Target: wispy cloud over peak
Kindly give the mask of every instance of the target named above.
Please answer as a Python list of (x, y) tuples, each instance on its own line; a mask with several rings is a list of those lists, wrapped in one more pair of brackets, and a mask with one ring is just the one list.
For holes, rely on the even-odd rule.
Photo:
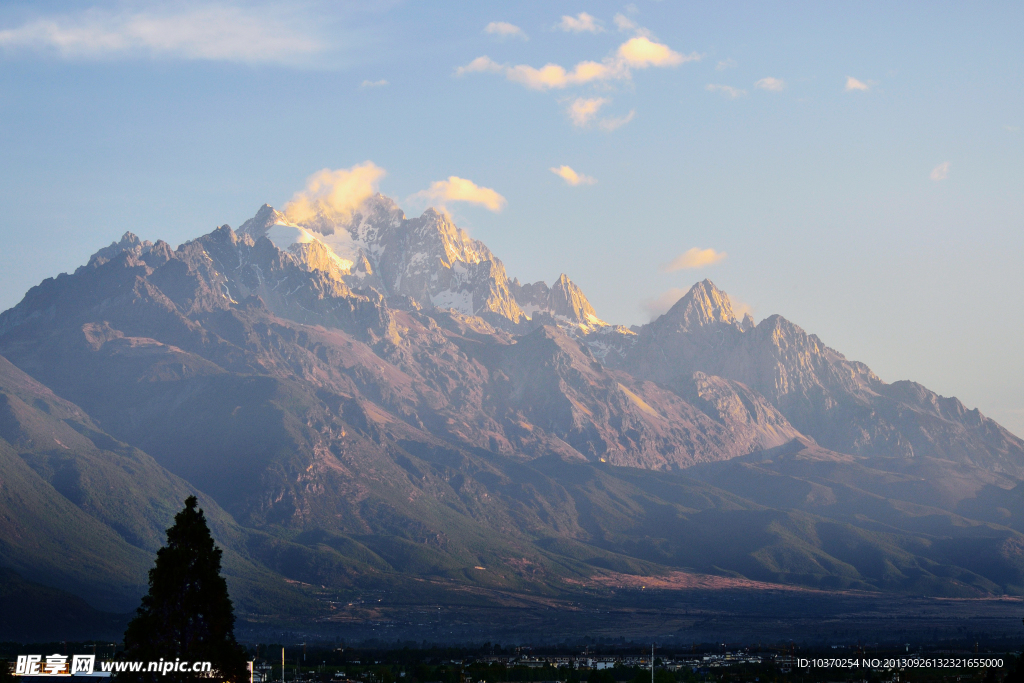
[(641, 302), (641, 306), (648, 314), (651, 321), (666, 313), (681, 298), (686, 295), (688, 290), (680, 288), (671, 288), (658, 296)]
[(489, 34), (494, 35), (500, 38), (516, 38), (528, 41), (528, 37), (520, 27), (510, 23), (501, 21), (487, 23), (484, 31)]
[(360, 85), (361, 88), (375, 88), (384, 87), (389, 85), (388, 81), (384, 79), (381, 79), (376, 81), (364, 80)]
[(690, 249), (668, 262), (662, 264), (658, 267), (661, 272), (672, 272), (684, 269), (692, 269), (715, 264), (726, 258), (727, 254), (724, 252), (718, 252), (713, 249), (700, 249), (695, 247)]
[(930, 174), (930, 179), (934, 181), (941, 181), (947, 179), (950, 171), (950, 162), (947, 161), (940, 164), (933, 169)]
[(574, 17), (566, 15), (562, 16), (561, 20), (556, 27), (563, 31), (577, 33), (589, 32), (590, 33), (599, 33), (605, 31), (600, 24), (593, 16), (585, 12), (581, 12)]
[(572, 186), (589, 185), (596, 183), (596, 179), (592, 177), (577, 173), (574, 169), (566, 165), (556, 167), (550, 167), (550, 171), (564, 179), (567, 184)]
[(781, 79), (773, 77), (766, 77), (759, 80), (755, 83), (755, 87), (761, 89), (778, 92), (784, 90), (785, 86), (785, 82)]
[(716, 70), (721, 71), (731, 68), (735, 68), (737, 66), (737, 62), (733, 59), (729, 58), (724, 60), (719, 61), (716, 66)]
[(376, 192), (380, 181), (387, 172), (370, 161), (346, 169), (331, 170), (326, 168), (308, 177), (305, 189), (296, 193), (283, 209), (290, 222), (302, 224), (321, 219), (334, 221), (346, 219)]
[(71, 14), (40, 17), (13, 28), (0, 30), (0, 47), (9, 50), (29, 50), (55, 54), (64, 59), (103, 59), (137, 57), (153, 57), (249, 63), (303, 64), (312, 56), (325, 50), (325, 46), (309, 32), (291, 26), (285, 21), (233, 5), (215, 4), (194, 7), (174, 4), (143, 11), (113, 12), (94, 8)]
[(710, 92), (717, 92), (731, 99), (735, 99), (743, 96), (747, 94), (746, 90), (736, 88), (731, 86), (719, 84), (708, 84), (705, 89)]
[(848, 75), (845, 86), (845, 91), (866, 91), (870, 89), (870, 86), (866, 83), (859, 80), (851, 76)]

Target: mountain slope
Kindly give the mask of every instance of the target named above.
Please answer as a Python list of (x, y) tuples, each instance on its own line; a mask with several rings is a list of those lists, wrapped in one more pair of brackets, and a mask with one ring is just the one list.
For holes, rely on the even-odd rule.
[(976, 410), (967, 410), (956, 398), (943, 398), (913, 382), (884, 383), (862, 363), (851, 361), (783, 317), (774, 314), (754, 326), (751, 319), (736, 320), (727, 296), (707, 280), (697, 284), (665, 314), (639, 330), (635, 342), (616, 365), (636, 376), (671, 384), (697, 371), (741, 382), (769, 400), (797, 430), (810, 436), (827, 448), (847, 453), (906, 458), (926, 456), (974, 465), (1019, 478), (1024, 477), (1024, 442)]
[[(980, 415), (911, 383), (887, 384), (782, 318), (737, 320), (725, 295), (705, 280), (661, 318), (635, 332), (603, 323), (576, 284), (563, 274), (554, 285), (510, 283), (499, 260), (436, 211), (408, 220), (392, 201), (378, 196), (349, 219), (315, 216), (298, 226), (267, 205), (237, 232), (225, 226), (173, 249), (126, 234), (72, 274), (45, 280), (0, 319), (0, 391), (0, 447), (7, 478), (35, 496), (27, 503), (5, 502), (8, 517), (52, 540), (36, 552), (11, 532), (12, 569), (52, 571), (51, 582), (65, 581), (58, 548), (84, 536), (124, 557), (120, 567), (144, 567), (184, 494), (200, 489), (246, 619), (265, 621), (296, 613), (328, 618), (337, 605), (380, 590), (400, 591), (411, 600), (457, 600), (462, 587), (550, 595), (571, 594), (591, 578), (611, 571), (650, 575), (683, 569), (813, 586), (966, 595), (1022, 592), (1013, 492), (1023, 476), (1020, 440)], [(88, 580), (117, 584), (117, 596), (137, 595), (139, 580), (110, 574), (97, 553)]]
[(157, 549), (165, 543), (164, 533), (187, 495), (198, 493), (218, 543), (225, 547), (225, 571), (237, 602), (244, 609), (258, 614), (290, 601), (308, 605), (308, 599), (281, 583), (268, 571), (255, 562), (247, 546), (265, 541), (242, 529), (208, 496), (164, 469), (145, 453), (109, 436), (79, 407), (59, 397), (0, 356), (0, 544), (4, 566), (43, 583), (83, 596), (94, 607), (120, 613), (133, 611), (146, 588), (147, 575)]

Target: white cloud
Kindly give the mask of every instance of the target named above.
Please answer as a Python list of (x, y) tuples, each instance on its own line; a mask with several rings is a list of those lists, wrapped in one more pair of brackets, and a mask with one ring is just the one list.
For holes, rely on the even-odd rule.
[(870, 89), (869, 85), (851, 76), (848, 75), (845, 86), (845, 91), (866, 91)]
[(460, 76), (469, 73), (491, 72), (491, 73), (503, 71), (506, 67), (493, 61), (487, 56), (481, 56), (471, 61), (468, 65), (456, 68), (456, 75)]
[(364, 80), (359, 87), (364, 88), (372, 88), (383, 87), (389, 85), (389, 81), (382, 79), (377, 81)]
[(718, 62), (716, 66), (716, 70), (721, 71), (725, 70), (729, 68), (734, 68), (737, 66), (737, 62), (730, 58), (723, 60)]
[(617, 54), (620, 60), (635, 68), (646, 68), (650, 66), (664, 67), (669, 66), (674, 66), (691, 61), (698, 61), (703, 57), (695, 52), (685, 56), (674, 51), (663, 44), (657, 43), (644, 36), (638, 36), (629, 40), (618, 48)]
[(603, 130), (607, 132), (613, 131), (623, 126), (632, 121), (635, 116), (635, 110), (631, 110), (627, 115), (616, 118), (606, 118), (598, 121), (598, 126)]
[(573, 101), (568, 108), (568, 114), (574, 126), (583, 127), (589, 124), (597, 114), (601, 107), (608, 103), (610, 100), (603, 98), (584, 98), (580, 97)]
[(562, 16), (561, 20), (556, 27), (564, 31), (578, 33), (584, 32), (597, 33), (605, 31), (593, 16), (585, 12), (581, 12), (574, 17), (566, 15)]
[(785, 84), (783, 80), (772, 77), (767, 77), (759, 80), (755, 83), (755, 87), (771, 91), (780, 91), (785, 88)]
[(521, 28), (511, 23), (498, 21), (500, 22), (491, 22), (485, 27), (484, 31), (489, 34), (504, 38), (517, 38), (528, 41), (528, 37)]
[(715, 264), (726, 258), (727, 254), (724, 252), (718, 252), (713, 249), (700, 249), (695, 247), (690, 249), (668, 262), (661, 264), (658, 269), (662, 272), (672, 272), (683, 269), (692, 269)]
[(601, 63), (591, 61), (579, 62), (571, 72), (567, 72), (563, 67), (550, 63), (539, 69), (526, 65), (518, 65), (507, 68), (506, 75), (509, 80), (520, 83), (530, 88), (539, 90), (554, 89), (562, 89), (568, 86), (584, 84), (593, 81), (598, 81), (629, 77), (628, 71), (615, 64), (608, 61)]
[(941, 181), (947, 179), (950, 171), (950, 162), (947, 161), (940, 164), (933, 169), (930, 174), (931, 181)]
[(596, 179), (592, 177), (580, 174), (570, 167), (566, 165), (561, 166), (549, 168), (549, 170), (564, 179), (566, 183), (572, 186), (576, 186), (584, 184), (588, 185), (596, 183)]
[(332, 222), (343, 221), (347, 219), (370, 197), (377, 192), (379, 181), (386, 175), (386, 171), (369, 161), (348, 168), (335, 170), (323, 169), (308, 177), (306, 188), (293, 196), (292, 200), (285, 205), (284, 212), (291, 222), (302, 225), (326, 220)]
[(597, 119), (597, 114), (604, 105), (609, 103), (610, 99), (602, 98), (580, 98), (575, 99), (568, 107), (567, 112), (573, 124), (578, 127), (586, 127), (593, 123), (606, 132), (610, 132), (630, 122), (635, 117), (635, 110), (622, 117)]
[(470, 64), (456, 68), (456, 75), (478, 72), (504, 73), (507, 79), (533, 89), (542, 90), (558, 89), (595, 82), (632, 79), (631, 69), (641, 69), (649, 67), (669, 67), (692, 61), (698, 61), (704, 56), (696, 53), (683, 55), (672, 50), (667, 46), (653, 41), (645, 36), (637, 36), (623, 43), (612, 56), (606, 58), (600, 62), (584, 61), (577, 63), (571, 71), (551, 62), (540, 68), (524, 65), (507, 66), (498, 64), (486, 56), (476, 58)]
[(491, 188), (481, 187), (469, 180), (454, 176), (450, 176), (447, 180), (433, 182), (429, 188), (414, 194), (411, 198), (419, 198), (439, 202), (442, 208), (446, 202), (458, 201), (481, 205), (494, 212), (501, 211), (507, 202), (504, 197)]
[(1017, 133), (1021, 130), (1019, 126), (1005, 125), (1002, 127), (1007, 131), (1013, 133)]
[(54, 53), (63, 59), (96, 59), (140, 56), (249, 63), (274, 63), (297, 64), (324, 50), (324, 46), (307, 32), (293, 28), (283, 17), (272, 17), (233, 5), (219, 4), (192, 6), (176, 4), (155, 5), (153, 10), (112, 12), (93, 8), (72, 14), (56, 15), (34, 19), (14, 28), (0, 30), (0, 47), (9, 50), (30, 50)]
[(718, 92), (732, 99), (738, 98), (747, 94), (746, 90), (739, 89), (731, 86), (718, 84), (708, 84), (705, 89), (711, 92)]

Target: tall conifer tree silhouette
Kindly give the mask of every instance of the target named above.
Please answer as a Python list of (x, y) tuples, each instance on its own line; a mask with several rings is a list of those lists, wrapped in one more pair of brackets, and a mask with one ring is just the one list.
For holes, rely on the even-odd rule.
[[(218, 679), (236, 681), (247, 679), (244, 655), (233, 634), (234, 615), (225, 580), (220, 574), (222, 551), (215, 545), (196, 497), (191, 495), (167, 532), (167, 544), (158, 551), (154, 568), (149, 571), (149, 591), (125, 633), (125, 659), (139, 661), (210, 661)], [(170, 672), (166, 674), (143, 672), (139, 674), (118, 675), (131, 680), (160, 681), (199, 681), (203, 674), (192, 672)]]

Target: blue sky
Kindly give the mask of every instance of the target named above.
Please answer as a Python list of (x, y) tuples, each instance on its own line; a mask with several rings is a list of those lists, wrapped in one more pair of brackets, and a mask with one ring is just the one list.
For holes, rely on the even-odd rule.
[(889, 381), (909, 378), (964, 401), (1024, 435), (1024, 56), (1024, 4), (1015, 3), (688, 3), (662, 2), (421, 3), (4, 2), (0, 17), (0, 310), (13, 305), (40, 279), (73, 269), (126, 230), (175, 245), (226, 222), (236, 227), (265, 202), (281, 207), (320, 169), (347, 169), (369, 161), (385, 171), (378, 187), (415, 215), (431, 200), (424, 192), (454, 176), (500, 195), (502, 202), (445, 201), (458, 223), (487, 244), (522, 281), (552, 280), (564, 271), (584, 288), (601, 317), (619, 324), (643, 323), (695, 281), (708, 277), (760, 319), (779, 312)]

